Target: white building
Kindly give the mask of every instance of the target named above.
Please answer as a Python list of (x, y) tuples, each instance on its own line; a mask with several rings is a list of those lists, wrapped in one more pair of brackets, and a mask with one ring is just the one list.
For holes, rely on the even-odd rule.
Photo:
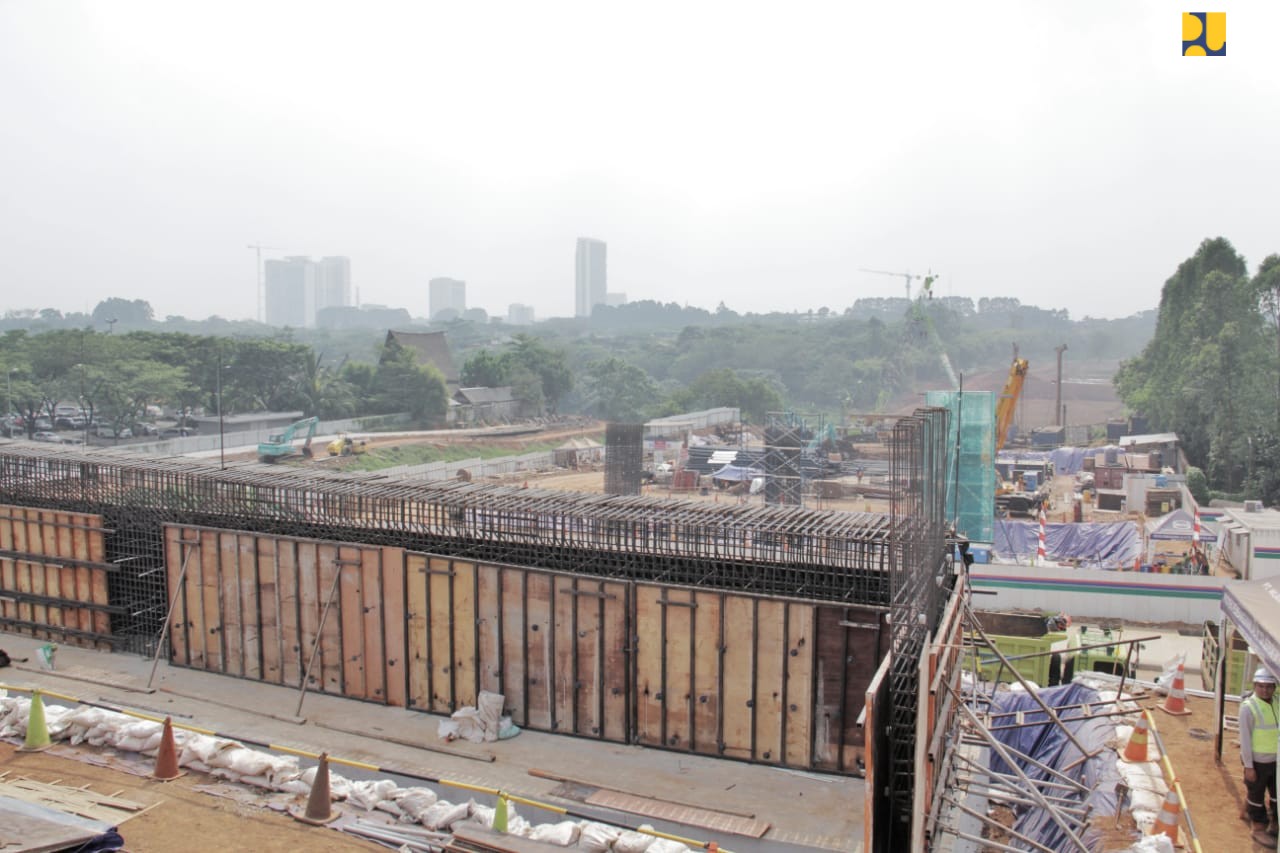
[(349, 258), (342, 256), (323, 257), (317, 266), (316, 281), (315, 308), (316, 312), (328, 307), (346, 307), (353, 306), (350, 264)]
[(575, 264), (575, 317), (589, 317), (595, 305), (607, 304), (607, 274), (606, 243), (600, 240), (580, 237), (577, 241)]
[(444, 277), (439, 277), (429, 280), (429, 318), (433, 319), (441, 312), (447, 310), (453, 310), (460, 316), (466, 311), (466, 286), (465, 281)]
[(535, 321), (535, 315), (534, 306), (525, 304), (513, 303), (508, 306), (507, 323), (514, 325), (532, 325)]
[(278, 260), (268, 260), (264, 263), (265, 323), (272, 326), (301, 328), (314, 326), (315, 316), (316, 265), (308, 258), (303, 256), (293, 256)]

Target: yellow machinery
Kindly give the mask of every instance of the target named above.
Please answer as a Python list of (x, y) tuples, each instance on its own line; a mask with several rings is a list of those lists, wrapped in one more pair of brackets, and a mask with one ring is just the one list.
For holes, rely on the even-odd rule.
[(1014, 360), (1011, 366), (1008, 379), (1000, 395), (996, 408), (996, 452), (1000, 451), (1007, 440), (1007, 436), (1013, 421), (1016, 405), (1020, 397), (1029, 367), (1028, 360), (1019, 358)]
[(341, 456), (364, 455), (368, 450), (366, 440), (362, 439), (358, 441), (343, 433), (327, 444), (328, 455), (332, 457)]

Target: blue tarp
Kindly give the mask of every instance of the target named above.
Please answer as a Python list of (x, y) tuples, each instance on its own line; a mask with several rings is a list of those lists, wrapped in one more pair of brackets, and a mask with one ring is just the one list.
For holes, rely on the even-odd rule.
[(758, 469), (752, 468), (741, 467), (730, 464), (713, 473), (713, 479), (718, 480), (732, 482), (748, 481), (758, 477), (764, 477), (764, 472)]
[[(1034, 698), (1024, 693), (1015, 692), (995, 694), (991, 707), (992, 714), (1024, 713), (1023, 722), (1046, 724), (1007, 728), (991, 733), (997, 741), (1081, 783), (1089, 792), (1078, 805), (1089, 804), (1095, 814), (1115, 814), (1115, 783), (1120, 781), (1114, 752), (1105, 748), (1106, 742), (1115, 737), (1115, 720), (1109, 717), (1084, 718), (1078, 707), (1084, 703), (1099, 701), (1097, 692), (1078, 683), (1039, 690), (1039, 698), (1056, 713), (1077, 741), (1095, 757), (1085, 760), (1082, 769), (1073, 767), (1082, 757), (1063, 729), (1051, 723)], [(1047, 811), (1037, 807), (1017, 806), (1014, 830), (1053, 850), (1076, 849)], [(1017, 760), (1018, 768), (1033, 780), (1058, 779), (1030, 762)], [(1011, 768), (992, 750), (989, 767), (993, 773), (1012, 773)], [(1001, 727), (1014, 717), (994, 717), (992, 728)], [(1065, 796), (1064, 789), (1053, 789), (1054, 796)], [(1085, 836), (1086, 843), (1095, 840)]]
[[(1046, 524), (1046, 553), (1048, 558), (1055, 561), (1078, 560), (1083, 565), (1104, 568), (1130, 567), (1142, 554), (1142, 540), (1137, 524), (1131, 521), (1105, 523), (1064, 524)], [(994, 526), (993, 553), (998, 559), (1028, 561), (1037, 554), (1039, 522), (996, 519)]]
[(1052, 451), (1050, 455), (1056, 474), (1073, 475), (1082, 470), (1086, 452), (1084, 448), (1070, 447), (1061, 447)]

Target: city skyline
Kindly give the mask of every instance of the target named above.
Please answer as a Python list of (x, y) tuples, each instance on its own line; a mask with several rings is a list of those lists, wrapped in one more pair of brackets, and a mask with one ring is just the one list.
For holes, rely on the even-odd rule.
[(438, 270), (467, 280), (470, 301), (495, 316), (526, 303), (544, 318), (574, 315), (567, 249), (579, 235), (599, 235), (610, 243), (609, 290), (632, 298), (754, 313), (844, 309), (860, 298), (901, 295), (901, 282), (863, 270), (936, 275), (935, 296), (1011, 297), (1078, 316), (1123, 317), (1158, 305), (1163, 284), (1206, 238), (1227, 237), (1253, 269), (1279, 248), (1270, 203), (1280, 185), (1268, 151), (1280, 149), (1280, 115), (1257, 107), (1280, 99), (1271, 45), (1280, 28), (1280, 6), (1258, 0), (1231, 0), (1229, 57), (1182, 57), (1181, 12), (1151, 3), (1121, 4), (1102, 15), (1072, 6), (996, 0), (981, 14), (937, 0), (864, 7), (823, 1), (787, 12), (719, 3), (669, 9), (682, 23), (573, 0), (550, 8), (503, 2), (483, 7), (392, 3), (353, 11), (329, 2), (225, 3), (207, 10), (152, 0), (52, 4), (17, 0), (0, 5), (0, 75), (10, 113), (0, 171), (11, 204), (0, 206), (0, 274), (9, 307), (86, 311), (111, 296), (145, 299), (159, 316), (255, 318), (259, 244), (263, 260), (340, 252), (357, 264), (360, 302), (420, 307), (424, 278)]

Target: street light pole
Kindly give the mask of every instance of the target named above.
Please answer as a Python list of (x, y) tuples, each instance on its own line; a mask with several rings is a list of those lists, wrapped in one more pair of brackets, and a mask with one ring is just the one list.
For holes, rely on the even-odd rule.
[(222, 400), (222, 357), (221, 348), (219, 348), (218, 357), (216, 387), (219, 430), (220, 469), (225, 471), (224, 422)]

